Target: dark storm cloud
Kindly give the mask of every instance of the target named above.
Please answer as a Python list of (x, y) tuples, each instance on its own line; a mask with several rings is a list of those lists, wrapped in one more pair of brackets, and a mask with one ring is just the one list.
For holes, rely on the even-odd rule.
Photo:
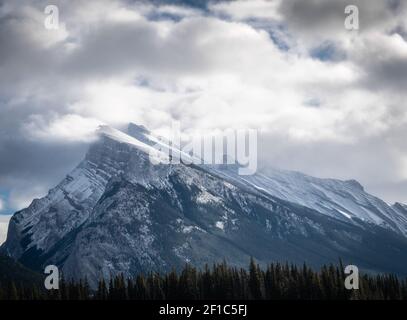
[(85, 35), (83, 39), (84, 45), (73, 52), (64, 65), (68, 73), (80, 74), (98, 76), (114, 75), (120, 73), (139, 71), (158, 72), (162, 73), (171, 72), (175, 72), (179, 73), (183, 71), (193, 72), (205, 69), (206, 62), (198, 50), (193, 53), (193, 46), (188, 45), (188, 41), (194, 41), (194, 39), (185, 37), (180, 41), (181, 34), (173, 34), (166, 38), (160, 37), (157, 28), (143, 22), (130, 22), (128, 23), (107, 23), (102, 26), (93, 32)]
[(4, 199), (9, 202), (5, 212), (17, 209), (26, 204), (26, 197), (45, 195), (45, 192), (49, 187), (54, 185), (82, 159), (86, 150), (87, 145), (83, 143), (56, 143), (40, 141), (30, 136), (30, 132), (21, 132), (21, 126), (27, 120), (32, 112), (41, 112), (45, 114), (42, 108), (15, 108), (2, 104), (0, 107), (0, 189), (5, 190), (12, 197)]
[(70, 144), (66, 145), (47, 143), (42, 143), (34, 141), (28, 141), (21, 137), (15, 137), (17, 138), (4, 140), (0, 142), (0, 180), (12, 181), (13, 177), (17, 177), (26, 179), (28, 183), (36, 181), (49, 185), (50, 182), (55, 183), (56, 181), (55, 177), (63, 177), (68, 171), (72, 169), (72, 164), (79, 162), (83, 156), (86, 149), (86, 144)]
[[(18, 203), (26, 194), (38, 196), (34, 190), (45, 190), (55, 183), (68, 172), (83, 156), (85, 148), (83, 144), (73, 143), (55, 143), (40, 141), (28, 132), (23, 132), (22, 128), (25, 124), (30, 122), (33, 115), (40, 115), (45, 120), (64, 110), (66, 106), (68, 92), (75, 86), (65, 88), (70, 86), (58, 73), (58, 67), (64, 55), (61, 49), (51, 44), (47, 46), (38, 38), (44, 33), (43, 16), (39, 14), (40, 20), (36, 20), (37, 16), (45, 6), (41, 5), (37, 2), (32, 3), (34, 9), (29, 9), (25, 2), (20, 1), (12, 2), (3, 1), (0, 7), (0, 187), (15, 199), (2, 199), (10, 201), (6, 209), (11, 210), (19, 208), (22, 204)], [(15, 6), (21, 10), (14, 10)]]
[(65, 62), (60, 66), (66, 77), (73, 76), (96, 77), (116, 75), (122, 73), (129, 73), (152, 74), (158, 77), (168, 75), (190, 75), (205, 74), (217, 69), (219, 65), (213, 64), (216, 62), (205, 49), (206, 44), (200, 37), (203, 30), (216, 32), (217, 27), (223, 27), (222, 22), (205, 17), (197, 17), (193, 19), (186, 19), (173, 25), (170, 32), (164, 35), (161, 34), (163, 27), (147, 21), (107, 22), (83, 35), (81, 39), (82, 44), (79, 48), (75, 49), (66, 57)]
[(399, 92), (407, 87), (407, 56), (402, 57), (393, 57), (392, 59), (384, 60), (376, 59), (374, 58), (363, 61), (364, 66), (364, 70), (366, 70), (366, 75), (365, 82), (366, 86), (373, 90), (388, 89)]
[[(407, 81), (407, 54), (399, 54), (395, 38), (392, 42), (386, 37), (382, 37), (379, 33), (398, 35), (405, 41), (404, 31), (407, 15), (407, 5), (406, 1), (390, 0), (379, 1), (357, 0), (351, 2), (344, 0), (333, 1), (315, 0), (308, 1), (294, 0), (286, 0), (281, 3), (279, 10), (290, 31), (300, 38), (306, 39), (311, 48), (311, 54), (317, 53), (316, 57), (320, 58), (320, 45), (315, 48), (315, 43), (328, 43), (332, 40), (335, 44), (335, 51), (328, 51), (328, 55), (334, 54), (334, 61), (338, 57), (337, 52), (341, 52), (340, 56), (347, 54), (347, 58), (358, 67), (363, 78), (360, 84), (371, 90), (393, 90), (397, 92), (406, 87)], [(360, 28), (358, 32), (359, 42), (345, 48), (343, 42), (349, 32), (344, 27), (344, 8), (350, 4), (358, 6), (359, 12), (359, 20)], [(402, 47), (402, 41), (398, 41)]]
[(377, 28), (388, 23), (398, 14), (406, 9), (406, 4), (399, 1), (389, 0), (378, 1), (362, 0), (355, 0), (350, 2), (346, 0), (327, 1), (323, 0), (312, 0), (308, 1), (294, 0), (281, 1), (280, 12), (284, 17), (284, 21), (296, 31), (299, 32), (313, 34), (315, 38), (323, 36), (330, 31), (336, 31), (338, 34), (344, 32), (344, 19), (345, 15), (344, 10), (349, 5), (353, 5), (358, 7), (360, 16), (360, 31), (364, 32), (372, 28)]

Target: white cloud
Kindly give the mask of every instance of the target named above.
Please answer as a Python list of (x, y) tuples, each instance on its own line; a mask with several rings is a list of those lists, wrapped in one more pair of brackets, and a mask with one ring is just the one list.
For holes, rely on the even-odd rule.
[(8, 227), (9, 221), (11, 217), (12, 216), (4, 216), (0, 215), (0, 245), (6, 240)]
[[(2, 19), (0, 26), (0, 39), (3, 45), (0, 51), (0, 94), (8, 99), (0, 108), (2, 128), (17, 129), (26, 140), (59, 143), (91, 141), (94, 128), (103, 123), (120, 126), (130, 121), (138, 122), (159, 131), (168, 127), (171, 119), (181, 120), (184, 129), (240, 127), (260, 128), (263, 134), (262, 158), (267, 162), (320, 175), (356, 178), (375, 186), (386, 179), (386, 185), (405, 176), (405, 163), (399, 160), (407, 154), (406, 146), (396, 138), (406, 134), (407, 113), (405, 88), (406, 80), (407, 43), (400, 32), (393, 32), (405, 15), (404, 4), (395, 12), (384, 3), (367, 6), (361, 2), (361, 31), (349, 34), (343, 27), (345, 1), (330, 2), (315, 0), (311, 5), (295, 0), (279, 1), (239, 0), (209, 4), (208, 15), (197, 9), (177, 6), (155, 6), (151, 4), (130, 4), (118, 1), (80, 1), (59, 3), (63, 28), (54, 35), (38, 29), (42, 15), (40, 8), (28, 4), (22, 12), (12, 5), (6, 9), (24, 23), (14, 23), (12, 19)], [(331, 49), (340, 51), (341, 59), (322, 61), (309, 53), (316, 48), (325, 49), (326, 41), (331, 44)], [(380, 164), (371, 159), (379, 145), (381, 149), (380, 159), (398, 169), (381, 171)], [(278, 22), (284, 30), (276, 30), (282, 41), (290, 44), (282, 51), (270, 35)], [(25, 204), (29, 201), (14, 196), (15, 207)], [(177, 16), (180, 20), (164, 19), (167, 14)]]
[(90, 142), (96, 139), (96, 129), (104, 123), (99, 120), (91, 118), (85, 118), (77, 114), (68, 114), (61, 116), (57, 116), (53, 119), (49, 121), (45, 120), (41, 115), (32, 115), (27, 123), (23, 124), (22, 130), (28, 139), (42, 140), (47, 142), (51, 141), (76, 142), (81, 141)]

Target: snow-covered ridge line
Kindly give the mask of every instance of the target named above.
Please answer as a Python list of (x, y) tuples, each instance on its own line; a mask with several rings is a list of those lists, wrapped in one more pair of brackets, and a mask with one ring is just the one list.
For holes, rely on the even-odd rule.
[(100, 126), (98, 130), (99, 136), (104, 136), (121, 143), (127, 144), (140, 150), (149, 155), (151, 162), (154, 164), (169, 162), (169, 155), (185, 160), (190, 163), (195, 162), (202, 162), (202, 160), (196, 157), (181, 151), (179, 147), (173, 146), (162, 137), (155, 137), (145, 128), (134, 124), (130, 124), (128, 132), (126, 133), (108, 126)]
[(144, 152), (149, 154), (152, 150), (153, 148), (149, 145), (123, 132), (113, 128), (109, 126), (100, 126), (98, 130), (98, 134), (101, 136), (105, 136), (109, 138), (118, 142), (128, 144), (143, 151)]
[[(201, 168), (211, 174), (215, 174), (232, 183), (237, 183), (249, 186), (260, 192), (316, 210), (322, 214), (356, 224), (360, 221), (369, 223), (393, 230), (407, 236), (407, 207), (402, 204), (391, 206), (380, 199), (367, 193), (361, 184), (355, 180), (343, 180), (327, 178), (317, 178), (295, 171), (282, 170), (269, 167), (260, 171), (256, 174), (243, 177), (238, 174), (235, 165), (223, 165), (219, 166), (201, 166)], [(182, 152), (177, 148), (165, 143), (165, 139), (155, 137), (145, 128), (134, 124), (130, 124), (132, 136), (115, 129), (107, 127), (102, 128), (103, 134), (117, 141), (133, 145), (147, 153), (160, 152), (152, 146), (159, 145), (164, 152), (162, 156), (168, 155), (168, 149), (173, 155)], [(184, 153), (183, 157), (190, 157)]]

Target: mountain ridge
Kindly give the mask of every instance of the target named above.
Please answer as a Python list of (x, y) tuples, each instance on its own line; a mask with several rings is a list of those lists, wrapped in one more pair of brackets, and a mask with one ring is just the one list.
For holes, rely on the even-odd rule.
[[(42, 199), (37, 199), (27, 208), (16, 213), (10, 221), (9, 236), (0, 251), (39, 271), (47, 264), (57, 264), (69, 278), (88, 278), (94, 285), (101, 276), (107, 278), (118, 273), (130, 276), (141, 272), (166, 271), (174, 267), (179, 268), (188, 262), (198, 266), (225, 259), (234, 265), (245, 266), (253, 255), (261, 264), (276, 260), (302, 263), (306, 261), (316, 266), (334, 261), (341, 257), (346, 261), (358, 262), (363, 269), (376, 272), (387, 271), (404, 274), (407, 261), (407, 239), (404, 234), (403, 205), (398, 205), (395, 215), (399, 220), (391, 220), (393, 212), (385, 206), (376, 208), (372, 204), (384, 205), (376, 197), (366, 195), (358, 183), (330, 179), (311, 180), (320, 184), (304, 191), (302, 199), (298, 194), (309, 176), (295, 174), (297, 186), (292, 180), (293, 176), (274, 171), (274, 175), (263, 177), (261, 173), (251, 176), (240, 177), (234, 169), (217, 166), (151, 164), (149, 151), (158, 140), (145, 128), (130, 124), (132, 136), (108, 127), (99, 128), (100, 139), (91, 145), (83, 161)], [(317, 195), (322, 199), (341, 200), (340, 206), (347, 212), (338, 212), (338, 203), (333, 201), (325, 212), (320, 211), (314, 200)], [(353, 205), (364, 200), (373, 206), (360, 209), (370, 220), (360, 218)], [(345, 196), (351, 191), (359, 197), (344, 203), (335, 191), (339, 188)], [(286, 191), (285, 198), (280, 194), (282, 189)]]

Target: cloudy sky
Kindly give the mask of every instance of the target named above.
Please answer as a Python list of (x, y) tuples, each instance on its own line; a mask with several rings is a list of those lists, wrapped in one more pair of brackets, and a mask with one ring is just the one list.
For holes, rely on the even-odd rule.
[[(165, 132), (173, 120), (180, 120), (183, 128), (256, 128), (260, 130), (259, 156), (263, 165), (299, 170), (315, 176), (359, 180), (367, 190), (389, 202), (407, 200), (407, 26), (407, 3), (398, 0), (358, 1), (287, 0), (187, 1), (156, 1), (152, 2), (100, 0), (38, 1), (0, 0), (0, 213), (10, 213), (25, 206), (35, 197), (42, 196), (79, 162), (99, 125), (106, 124), (121, 128), (131, 121), (142, 124), (158, 132)], [(345, 8), (350, 2), (359, 8), (360, 30), (345, 30)], [(45, 6), (55, 4), (59, 10), (59, 29), (45, 29)]]

